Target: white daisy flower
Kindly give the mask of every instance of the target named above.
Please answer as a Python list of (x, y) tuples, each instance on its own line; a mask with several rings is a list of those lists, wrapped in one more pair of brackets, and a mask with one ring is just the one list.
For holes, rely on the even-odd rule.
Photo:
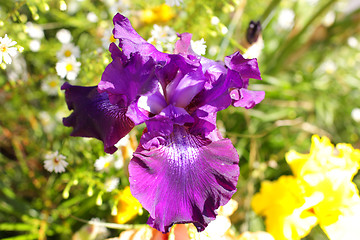
[(56, 69), (57, 73), (60, 77), (65, 78), (71, 81), (76, 79), (77, 76), (80, 70), (81, 63), (76, 61), (75, 57), (74, 56), (70, 56), (72, 57), (61, 59), (56, 65)]
[(183, 0), (165, 0), (165, 3), (170, 6), (176, 6), (174, 5), (179, 6), (181, 6), (179, 5), (183, 3)]
[(12, 57), (13, 57), (17, 54), (17, 50), (16, 47), (12, 47), (18, 42), (14, 41), (13, 41), (5, 34), (4, 38), (0, 37), (0, 65), (4, 59), (4, 61), (7, 64), (11, 64), (12, 60), (11, 56)]
[(111, 192), (117, 188), (120, 181), (120, 179), (115, 177), (112, 177), (108, 179), (105, 182), (105, 188), (107, 192)]
[(60, 81), (58, 77), (59, 76), (53, 75), (48, 75), (47, 77), (43, 79), (41, 86), (41, 89), (49, 95), (51, 96), (55, 96), (59, 93), (58, 92), (60, 85)]
[(80, 50), (78, 46), (76, 46), (72, 43), (66, 43), (68, 44), (63, 44), (61, 49), (57, 52), (57, 58), (60, 60), (64, 58), (68, 58), (72, 56), (74, 56), (76, 58), (80, 57)]
[(68, 164), (69, 163), (65, 161), (66, 157), (58, 153), (58, 151), (56, 151), (56, 152), (48, 154), (45, 155), (45, 158), (44, 167), (47, 171), (52, 172), (58, 173), (65, 172), (65, 169)]
[(101, 39), (103, 48), (105, 49), (109, 49), (109, 45), (112, 43), (116, 43), (117, 45), (118, 41), (118, 40), (114, 38), (114, 36), (112, 32), (112, 29), (109, 28), (104, 31), (103, 36)]
[(206, 43), (204, 39), (202, 38), (201, 40), (195, 41), (191, 40), (191, 47), (196, 54), (200, 55), (204, 55), (206, 52), (206, 47), (207, 47), (205, 43)]
[(107, 156), (102, 156), (97, 159), (94, 164), (96, 171), (108, 171), (114, 160), (114, 159), (113, 155), (105, 155)]
[(151, 29), (151, 36), (148, 40), (148, 42), (154, 45), (159, 51), (172, 52), (173, 52), (173, 47), (175, 42), (177, 38), (176, 32), (171, 28), (169, 26), (165, 26), (163, 27), (156, 24), (154, 24), (153, 29), (152, 31)]
[(56, 38), (63, 44), (71, 43), (69, 42), (72, 40), (72, 36), (69, 30), (65, 29), (63, 29), (59, 30), (56, 34)]

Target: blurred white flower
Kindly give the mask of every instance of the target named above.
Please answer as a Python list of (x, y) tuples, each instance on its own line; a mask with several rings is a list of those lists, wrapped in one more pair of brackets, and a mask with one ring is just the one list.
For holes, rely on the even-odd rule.
[(80, 70), (81, 63), (76, 61), (75, 57), (74, 56), (70, 56), (72, 57), (65, 58), (56, 63), (56, 69), (57, 73), (60, 77), (65, 78), (71, 81), (76, 79), (77, 76)]
[(211, 24), (214, 25), (218, 25), (220, 22), (219, 18), (215, 16), (214, 15), (211, 19)]
[(67, 12), (71, 15), (76, 14), (79, 10), (81, 6), (80, 5), (80, 1), (76, 0), (71, 0), (73, 1), (69, 1), (67, 7)]
[(332, 74), (337, 70), (337, 66), (334, 61), (330, 60), (327, 60), (325, 61), (321, 64), (319, 68), (321, 72), (324, 72), (328, 74)]
[(33, 52), (38, 52), (40, 50), (41, 44), (40, 40), (36, 39), (34, 39), (30, 41), (29, 45), (29, 49)]
[(279, 27), (284, 30), (288, 30), (292, 29), (294, 25), (295, 15), (294, 11), (291, 9), (282, 9), (279, 14), (278, 21), (278, 23), (277, 21)]
[(151, 29), (151, 36), (148, 40), (148, 42), (154, 45), (157, 49), (157, 50), (162, 51), (173, 52), (173, 44), (177, 38), (176, 32), (170, 27), (168, 26), (163, 26), (163, 27), (156, 24), (154, 24), (153, 29), (152, 31)]
[(117, 13), (119, 12), (123, 15), (127, 17), (130, 15), (131, 11), (130, 12), (131, 7), (131, 3), (130, 0), (105, 0), (105, 4), (107, 4), (109, 8), (109, 12), (111, 13), (112, 17)]
[(32, 23), (33, 22), (27, 22), (26, 24), (25, 31), (31, 38), (36, 39), (42, 39), (44, 37), (44, 33), (43, 29), (40, 25)]
[(314, 6), (318, 4), (319, 0), (306, 0), (306, 1), (309, 5)]
[(17, 50), (16, 47), (12, 47), (18, 42), (14, 41), (13, 41), (5, 34), (4, 38), (0, 37), (0, 65), (4, 59), (4, 61), (7, 64), (11, 64), (12, 60), (11, 56), (12, 57), (13, 57), (17, 54)]
[(64, 0), (60, 0), (60, 8), (59, 6), (60, 11), (66, 11), (67, 9), (67, 5), (65, 1)]
[(353, 37), (349, 37), (347, 40), (348, 45), (353, 48), (356, 48), (357, 47), (359, 43), (357, 39), (356, 38), (352, 36)]
[(219, 47), (216, 45), (214, 45), (209, 48), (209, 53), (211, 56), (215, 56), (218, 52), (219, 51)]
[(61, 43), (65, 44), (70, 43), (71, 39), (72, 41), (72, 36), (70, 31), (66, 29), (62, 29), (60, 30), (56, 33), (56, 37)]
[(111, 192), (117, 188), (120, 181), (120, 179), (115, 177), (112, 177), (108, 179), (105, 182), (105, 188), (107, 192)]
[(351, 117), (352, 117), (354, 121), (359, 122), (360, 122), (360, 108), (354, 108), (351, 113)]
[(165, 3), (170, 6), (176, 6), (174, 5), (179, 6), (181, 6), (179, 5), (183, 3), (183, 0), (165, 0)]
[(61, 49), (56, 54), (58, 59), (60, 60), (64, 58), (68, 58), (72, 56), (74, 56), (76, 58), (80, 57), (80, 50), (78, 46), (76, 46), (72, 43), (66, 43), (68, 44), (63, 44)]
[(23, 56), (20, 54), (16, 54), (13, 58), (13, 64), (9, 65), (6, 69), (7, 76), (9, 81), (16, 81), (20, 80), (23, 81), (27, 81), (28, 79), (27, 65), (25, 60)]
[(206, 43), (204, 39), (202, 38), (201, 40), (195, 41), (191, 40), (191, 47), (196, 54), (200, 55), (204, 55), (206, 52), (206, 47), (207, 47), (205, 43)]
[(119, 154), (117, 154), (116, 157), (116, 161), (114, 163), (114, 168), (118, 170), (122, 168), (124, 165), (124, 161), (123, 156), (120, 150), (117, 150), (121, 153)]
[(114, 159), (113, 155), (105, 155), (107, 156), (102, 156), (97, 159), (94, 164), (96, 171), (108, 171), (114, 160)]
[(45, 155), (45, 158), (44, 167), (47, 171), (52, 172), (58, 173), (65, 172), (65, 168), (66, 168), (68, 164), (69, 163), (65, 161), (66, 157), (58, 153), (58, 151), (51, 153)]
[(226, 26), (222, 26), (221, 29), (221, 33), (224, 35), (228, 33), (228, 28)]
[(42, 80), (41, 87), (42, 91), (43, 91), (49, 95), (51, 96), (55, 96), (59, 93), (58, 92), (60, 85), (60, 81), (58, 77), (59, 76), (53, 75), (48, 75)]
[(349, 0), (345, 2), (346, 6), (344, 10), (345, 15), (346, 14), (349, 14), (359, 9), (360, 7), (360, 1), (358, 0)]
[(54, 120), (50, 115), (49, 113), (45, 111), (41, 111), (38, 116), (41, 124), (45, 133), (50, 133), (54, 131), (56, 127), (56, 123), (57, 124)]
[(95, 23), (99, 20), (98, 19), (97, 15), (93, 12), (89, 12), (87, 15), (87, 20), (90, 22)]
[(329, 11), (325, 16), (322, 21), (323, 25), (326, 27), (330, 27), (335, 21), (336, 16), (334, 11)]
[(112, 28), (109, 28), (104, 31), (103, 36), (101, 39), (103, 48), (106, 49), (108, 49), (110, 44), (113, 43), (117, 43), (118, 41), (118, 40), (114, 38), (114, 36), (112, 32)]

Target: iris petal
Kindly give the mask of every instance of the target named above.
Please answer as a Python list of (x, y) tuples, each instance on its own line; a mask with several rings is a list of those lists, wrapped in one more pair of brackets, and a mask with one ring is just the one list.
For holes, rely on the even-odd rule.
[(110, 49), (114, 58), (112, 62), (107, 66), (102, 76), (102, 78), (98, 86), (99, 92), (104, 92), (108, 93), (111, 104), (120, 104), (130, 108), (128, 108), (126, 114), (135, 124), (139, 124), (148, 119), (147, 113), (138, 107), (138, 100), (141, 96), (145, 96), (153, 94), (156, 91), (158, 84), (155, 74), (155, 61), (150, 57), (144, 57), (137, 53), (132, 54), (129, 58), (124, 60), (122, 56), (122, 52), (112, 46)]
[(169, 55), (158, 51), (154, 46), (149, 43), (138, 34), (133, 28), (129, 20), (129, 19), (118, 13), (113, 17), (114, 28), (113, 33), (115, 38), (119, 40), (119, 47), (122, 48), (126, 56), (130, 57), (131, 53), (140, 52), (144, 56), (151, 56), (157, 61), (166, 61), (168, 56)]
[[(174, 125), (172, 134), (159, 136), (161, 144), (156, 147), (146, 148), (147, 144), (140, 144), (129, 165), (131, 192), (150, 213), (148, 224), (162, 232), (168, 232), (172, 225), (176, 223), (193, 223), (200, 232), (216, 217), (216, 209), (220, 206), (226, 204), (235, 192), (239, 173), (238, 161), (239, 157), (229, 139), (222, 139), (214, 142), (197, 136), (191, 135), (186, 127)], [(147, 140), (152, 142), (155, 134), (144, 133), (143, 138), (152, 137)], [(156, 124), (155, 120), (152, 124)]]
[(104, 144), (105, 152), (110, 153), (114, 153), (117, 149), (114, 145), (134, 127), (134, 123), (129, 118), (125, 116), (126, 108), (120, 105), (114, 105), (110, 103), (107, 93), (99, 93), (96, 86), (92, 87), (87, 87), (73, 86), (68, 83), (64, 83), (61, 90), (65, 90), (65, 94), (66, 100), (69, 110), (74, 110), (72, 114), (68, 117), (63, 119), (63, 124), (68, 127), (73, 127), (72, 136), (91, 137), (101, 140)]
[(256, 104), (260, 103), (264, 98), (265, 96), (265, 92), (263, 91), (252, 91), (247, 89), (241, 88), (243, 89), (235, 89), (230, 92), (230, 95), (233, 101), (232, 102), (233, 106), (238, 107), (243, 107), (247, 109), (253, 108)]
[(225, 57), (225, 65), (230, 69), (239, 72), (242, 78), (250, 78), (257, 79), (261, 80), (261, 76), (257, 61), (254, 57), (254, 59), (245, 59), (239, 52), (235, 52), (235, 53), (229, 56)]

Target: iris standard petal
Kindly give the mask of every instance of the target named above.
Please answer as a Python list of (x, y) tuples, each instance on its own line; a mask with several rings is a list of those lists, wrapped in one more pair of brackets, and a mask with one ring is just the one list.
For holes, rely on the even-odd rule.
[(119, 47), (123, 49), (125, 55), (129, 57), (132, 53), (136, 52), (140, 52), (144, 56), (151, 56), (157, 61), (166, 61), (168, 54), (163, 53), (158, 51), (153, 45), (149, 43), (138, 34), (133, 28), (129, 20), (129, 19), (118, 13), (113, 17), (114, 28), (113, 30), (114, 38), (119, 39)]
[[(239, 157), (236, 150), (229, 139), (222, 139), (214, 142), (189, 134), (186, 127), (174, 125), (172, 133), (165, 136), (158, 136), (163, 140), (161, 145), (147, 149), (141, 143), (129, 164), (130, 184), (132, 193), (150, 214), (148, 224), (162, 232), (168, 232), (174, 223), (193, 223), (200, 232), (216, 217), (216, 209), (220, 206), (226, 204), (235, 192), (239, 173), (238, 161)], [(157, 124), (155, 120), (152, 124)]]
[[(112, 62), (107, 66), (103, 74), (100, 82), (98, 86), (100, 92), (106, 92), (110, 95), (121, 95), (126, 96), (127, 102), (124, 104), (129, 105), (137, 96), (144, 95), (148, 95), (154, 91), (157, 86), (157, 80), (155, 74), (155, 66), (156, 64), (152, 58), (148, 57), (143, 57), (138, 53), (134, 53), (129, 59), (125, 61), (120, 57), (114, 58)], [(114, 104), (117, 102), (111, 102)]]
[(102, 78), (98, 86), (99, 93), (105, 92), (108, 93), (111, 104), (120, 104), (127, 108), (126, 114), (135, 124), (139, 124), (148, 119), (148, 114), (144, 109), (140, 109), (138, 105), (138, 101), (141, 96), (146, 96), (151, 95), (158, 89), (158, 82), (155, 73), (155, 66), (156, 64), (151, 57), (144, 57), (137, 53), (132, 54), (128, 60), (121, 57), (122, 52), (120, 52), (114, 48), (110, 47), (110, 50), (113, 50), (112, 54), (114, 57), (113, 61), (107, 66), (102, 76)]
[(63, 119), (63, 124), (68, 127), (73, 127), (72, 136), (91, 137), (96, 138), (103, 141), (105, 152), (110, 153), (114, 153), (117, 149), (114, 145), (134, 127), (134, 123), (129, 118), (125, 116), (126, 108), (119, 105), (114, 105), (110, 103), (107, 93), (99, 93), (96, 86), (90, 87), (73, 86), (68, 83), (64, 83), (61, 89), (65, 91), (65, 97), (69, 110), (74, 110), (72, 114), (68, 117)]

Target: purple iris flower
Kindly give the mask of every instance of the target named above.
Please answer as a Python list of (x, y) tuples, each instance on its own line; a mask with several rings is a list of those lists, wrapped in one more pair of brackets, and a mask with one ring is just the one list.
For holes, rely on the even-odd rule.
[(249, 78), (261, 79), (256, 59), (245, 59), (237, 52), (225, 58), (225, 62), (218, 62), (196, 55), (190, 47), (191, 34), (187, 33), (180, 34), (173, 54), (162, 53), (142, 38), (132, 27), (128, 19), (118, 13), (113, 20), (115, 26), (113, 31), (115, 38), (119, 40), (119, 47), (112, 43), (109, 48), (113, 60), (106, 68), (98, 86), (88, 87), (75, 86), (65, 83), (62, 87), (65, 92), (67, 106), (74, 112), (63, 121), (65, 126), (73, 127), (72, 136), (92, 137), (102, 140), (106, 153), (113, 153), (117, 150), (114, 145), (136, 125), (143, 123), (147, 126), (141, 138), (140, 143), (129, 164), (130, 186), (133, 195), (150, 214), (148, 224), (162, 232), (167, 233), (174, 223), (193, 223), (200, 232), (216, 217), (216, 209), (220, 206), (226, 204), (235, 192), (239, 173), (239, 155), (229, 139), (224, 139), (216, 127), (216, 113), (230, 106), (251, 108), (263, 100), (265, 92), (248, 90)]

